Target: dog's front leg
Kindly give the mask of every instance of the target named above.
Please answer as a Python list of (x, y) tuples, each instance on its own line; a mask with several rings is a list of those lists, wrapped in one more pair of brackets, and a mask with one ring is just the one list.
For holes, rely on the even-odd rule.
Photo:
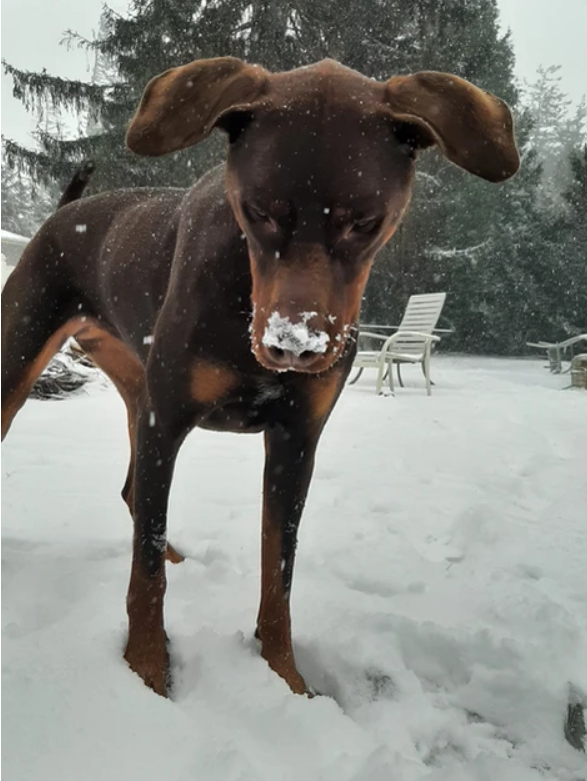
[(316, 426), (309, 432), (303, 423), (299, 428), (275, 426), (265, 432), (266, 459), (265, 464), (263, 505), (261, 599), (257, 623), (256, 635), (261, 642), (262, 655), (272, 669), (285, 680), (294, 693), (307, 693), (305, 681), (296, 669), (291, 640), (290, 598), (298, 528), (313, 470), (315, 453), (321, 427)]
[(161, 696), (166, 696), (169, 684), (169, 658), (167, 648), (167, 639), (164, 628), (163, 606), (166, 583), (165, 569), (167, 510), (169, 493), (175, 460), (181, 442), (166, 431), (159, 423), (154, 412), (144, 406), (137, 422), (137, 447), (135, 481), (133, 557), (127, 604), (129, 631), (125, 657), (131, 668), (142, 677), (145, 683)]

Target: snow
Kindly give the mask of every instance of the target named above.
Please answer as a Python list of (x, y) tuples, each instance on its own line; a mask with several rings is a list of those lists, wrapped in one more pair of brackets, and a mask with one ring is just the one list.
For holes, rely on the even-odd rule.
[(28, 401), (3, 446), (3, 616), (4, 774), (13, 781), (183, 780), (218, 781), (584, 781), (587, 759), (563, 740), (563, 723), (571, 685), (584, 701), (587, 693), (587, 525), (585, 521), (585, 456), (587, 393), (563, 389), (569, 375), (549, 375), (542, 362), (434, 357), (434, 394), (427, 399), (418, 367), (403, 371), (408, 387), (387, 398), (375, 396), (373, 371), (345, 390), (323, 436), (301, 532), (292, 598), (295, 648), (299, 669), (319, 695), (311, 700), (293, 695), (260, 657), (252, 633), (258, 603), (262, 437), (194, 432), (180, 452), (170, 507), (170, 540), (188, 557), (183, 564), (169, 567), (166, 618), (173, 663), (174, 699), (164, 700), (149, 691), (124, 663), (125, 598), (130, 566), (131, 523), (119, 492), (125, 477), (127, 453), (125, 409), (114, 390), (97, 387), (61, 403)]
[(1, 287), (3, 289), (6, 282), (16, 265), (26, 245), (29, 243), (30, 239), (6, 230), (2, 228), (1, 233), (1, 242), (2, 246), (1, 259)]
[(2, 242), (6, 242), (20, 244), (26, 246), (31, 239), (4, 229), (1, 229), (0, 233), (0, 237)]
[(8, 264), (7, 261), (7, 257), (1, 252), (0, 270), (1, 276), (1, 288), (3, 289), (6, 282), (16, 265)]
[(325, 331), (310, 329), (307, 324), (308, 320), (316, 316), (317, 312), (303, 312), (299, 314), (300, 321), (292, 323), (289, 317), (283, 317), (275, 310), (268, 319), (262, 340), (263, 344), (268, 347), (277, 347), (283, 350), (288, 350), (299, 356), (306, 351), (325, 353), (330, 337)]

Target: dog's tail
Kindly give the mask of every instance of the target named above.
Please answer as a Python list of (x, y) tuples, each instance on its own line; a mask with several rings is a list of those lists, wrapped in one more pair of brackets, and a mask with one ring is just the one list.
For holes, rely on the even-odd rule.
[(82, 195), (91, 179), (93, 173), (95, 169), (95, 163), (91, 160), (84, 160), (68, 184), (65, 188), (57, 205), (58, 209), (74, 201), (79, 199)]

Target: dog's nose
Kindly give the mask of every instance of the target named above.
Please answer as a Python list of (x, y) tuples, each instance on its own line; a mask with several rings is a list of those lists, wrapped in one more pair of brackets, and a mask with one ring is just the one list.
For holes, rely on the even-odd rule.
[(276, 307), (266, 322), (259, 350), (261, 361), (268, 368), (278, 371), (288, 371), (312, 372), (324, 367), (330, 335), (321, 329), (309, 325), (313, 319), (319, 320), (317, 313), (313, 311), (295, 311), (291, 318), (289, 313), (281, 313)]
[(283, 370), (306, 371), (315, 363), (320, 360), (322, 356), (313, 351), (307, 350), (297, 354), (293, 351), (273, 346), (267, 349), (268, 357), (275, 366), (277, 370)]

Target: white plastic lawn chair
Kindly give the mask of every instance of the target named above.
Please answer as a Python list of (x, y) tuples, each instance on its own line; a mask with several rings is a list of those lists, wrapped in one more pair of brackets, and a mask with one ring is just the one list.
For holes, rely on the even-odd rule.
[[(552, 343), (543, 341), (536, 343), (527, 343), (528, 346), (546, 350), (551, 373), (561, 373), (562, 369), (562, 354), (570, 348), (583, 341), (587, 342), (587, 333), (583, 333), (569, 338), (558, 343)], [(571, 358), (573, 352), (571, 349)]]
[(379, 351), (358, 350), (353, 366), (360, 370), (350, 384), (355, 383), (365, 368), (377, 369), (376, 392), (381, 394), (386, 370), (389, 383), (390, 392), (394, 393), (393, 376), (393, 363), (397, 366), (398, 380), (403, 388), (400, 370), (400, 363), (420, 363), (425, 378), (427, 395), (431, 395), (430, 361), (432, 344), (439, 341), (440, 337), (433, 334), (446, 298), (446, 293), (414, 295), (410, 297), (403, 318), (396, 332), (390, 336), (364, 331), (359, 332), (359, 338), (366, 337), (379, 340), (384, 343)]

